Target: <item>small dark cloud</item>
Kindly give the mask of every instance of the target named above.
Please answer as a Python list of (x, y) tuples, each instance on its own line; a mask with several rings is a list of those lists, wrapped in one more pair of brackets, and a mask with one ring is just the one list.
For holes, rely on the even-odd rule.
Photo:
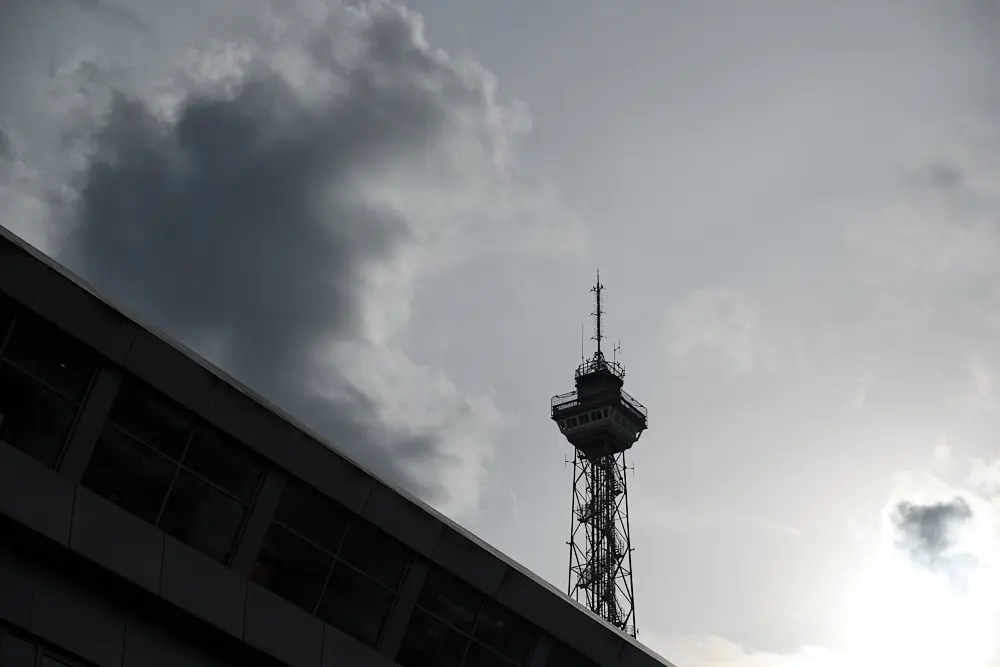
[[(456, 108), (464, 120), (490, 114), (486, 82), (471, 80), (428, 52), (416, 37), (416, 24), (410, 15), (380, 3), (360, 35), (367, 57), (349, 71), (327, 50), (313, 44), (308, 51), (319, 69), (343, 79), (342, 92), (319, 104), (307, 104), (291, 84), (261, 61), (231, 94), (188, 93), (170, 121), (155, 115), (144, 101), (118, 89), (92, 140), (93, 151), (82, 175), (63, 259), (99, 288), (198, 350), (221, 349), (214, 357), (226, 370), (380, 473), (432, 500), (448, 496), (444, 488), (420, 485), (411, 473), (413, 463), (436, 465), (450, 456), (439, 447), (435, 434), (403, 435), (380, 424), (377, 405), (322, 360), (330, 344), (364, 337), (363, 277), (367, 269), (388, 259), (411, 235), (405, 212), (381, 206), (360, 195), (357, 180), (385, 165), (433, 163), (427, 156), (448, 135)], [(326, 28), (315, 26), (318, 45)]]
[(150, 24), (140, 17), (138, 13), (129, 8), (103, 0), (63, 0), (104, 20), (112, 22), (146, 33), (152, 32), (152, 28)]
[(978, 564), (978, 560), (961, 541), (960, 533), (973, 518), (973, 510), (962, 497), (956, 497), (946, 502), (927, 504), (916, 504), (905, 501), (899, 503), (890, 515), (895, 532), (895, 545), (903, 553), (907, 555), (914, 564), (927, 570), (948, 577), (955, 586), (964, 588), (971, 572)]
[(9, 137), (2, 127), (0, 127), (0, 160), (10, 160), (13, 156), (13, 148)]
[(937, 163), (929, 167), (926, 171), (926, 176), (931, 183), (937, 187), (950, 189), (960, 186), (963, 182), (963, 176), (962, 172), (953, 166), (941, 163)]

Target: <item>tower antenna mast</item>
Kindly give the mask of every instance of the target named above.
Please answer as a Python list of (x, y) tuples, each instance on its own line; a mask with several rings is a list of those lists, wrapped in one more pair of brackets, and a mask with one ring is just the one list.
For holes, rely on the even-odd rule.
[(626, 477), (626, 454), (647, 427), (647, 409), (623, 390), (625, 370), (617, 360), (620, 345), (615, 347), (614, 361), (608, 363), (604, 358), (601, 345), (603, 337), (603, 288), (598, 272), (596, 285), (591, 290), (595, 295), (595, 336), (597, 349), (592, 359), (586, 360), (583, 354), (575, 375), (576, 390), (552, 397), (551, 416), (574, 449), (573, 497), (571, 523), (568, 594), (583, 603), (609, 623), (634, 637), (636, 633), (634, 596)]
[(603, 339), (602, 326), (603, 309), (602, 304), (602, 294), (604, 287), (600, 282), (599, 269), (597, 270), (597, 281), (595, 285), (591, 290), (595, 295), (595, 309), (592, 314), (595, 319), (595, 335), (593, 339), (597, 342), (597, 350), (595, 356), (595, 360), (603, 358), (601, 344)]

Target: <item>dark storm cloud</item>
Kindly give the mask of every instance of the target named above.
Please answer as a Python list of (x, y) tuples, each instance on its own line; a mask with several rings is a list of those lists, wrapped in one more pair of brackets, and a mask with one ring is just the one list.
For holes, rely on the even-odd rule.
[[(447, 64), (431, 58), (416, 40), (412, 19), (400, 11), (378, 10), (361, 36), (367, 54), (360, 64), (345, 72), (318, 38), (309, 51), (319, 66), (342, 77), (346, 92), (319, 106), (305, 104), (290, 84), (264, 64), (254, 66), (232, 95), (189, 94), (172, 120), (158, 118), (142, 100), (118, 90), (93, 140), (94, 149), (82, 177), (73, 230), (63, 258), (101, 289), (197, 349), (217, 340), (222, 342), (221, 364), (225, 369), (382, 474), (433, 500), (443, 489), (418, 487), (408, 464), (443, 460), (433, 436), (398, 436), (379, 426), (374, 403), (343, 379), (316, 372), (323, 346), (361, 336), (364, 304), (360, 286), (364, 270), (387, 259), (411, 234), (404, 214), (363, 200), (355, 187), (357, 179), (386, 163), (421, 159), (447, 131), (450, 110), (457, 104), (486, 115), (483, 91), (468, 87)], [(315, 384), (333, 385), (340, 397), (333, 403), (313, 391)], [(442, 85), (425, 85), (430, 76)]]
[(144, 32), (151, 32), (151, 25), (141, 18), (134, 10), (102, 0), (64, 0), (69, 3), (102, 19)]
[(895, 531), (895, 546), (910, 557), (912, 562), (930, 571), (947, 576), (956, 587), (964, 587), (972, 568), (977, 566), (977, 558), (961, 544), (960, 532), (973, 518), (973, 510), (962, 497), (956, 497), (948, 501), (931, 504), (916, 504), (904, 501), (896, 505), (890, 517)]
[(7, 160), (13, 157), (13, 148), (10, 139), (2, 127), (0, 127), (0, 160)]

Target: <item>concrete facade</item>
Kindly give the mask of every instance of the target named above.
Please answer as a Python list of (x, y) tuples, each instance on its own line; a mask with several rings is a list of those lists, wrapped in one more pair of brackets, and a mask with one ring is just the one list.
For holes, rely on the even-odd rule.
[(668, 663), (441, 515), (355, 464), (350, 458), (197, 356), (107, 303), (83, 282), (0, 228), (0, 666), (250, 665), (424, 667), (651, 667)]

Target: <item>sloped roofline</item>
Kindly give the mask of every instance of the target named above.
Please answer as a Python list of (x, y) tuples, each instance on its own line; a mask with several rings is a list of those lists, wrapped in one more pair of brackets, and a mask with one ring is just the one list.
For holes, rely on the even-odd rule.
[(616, 628), (556, 587), (507, 555), (497, 549), (408, 491), (388, 481), (364, 465), (360, 464), (348, 453), (308, 427), (278, 406), (272, 403), (195, 351), (171, 337), (130, 310), (105, 297), (87, 281), (1, 224), (0, 235), (32, 258), (74, 285), (87, 292), (91, 297), (124, 316), (138, 327), (147, 331), (207, 371), (243, 394), (252, 401), (282, 419), (295, 429), (319, 443), (354, 467), (438, 520), (444, 525), (481, 548), (534, 583), (555, 594), (557, 598), (570, 605), (639, 650), (668, 667), (673, 665), (634, 638)]

